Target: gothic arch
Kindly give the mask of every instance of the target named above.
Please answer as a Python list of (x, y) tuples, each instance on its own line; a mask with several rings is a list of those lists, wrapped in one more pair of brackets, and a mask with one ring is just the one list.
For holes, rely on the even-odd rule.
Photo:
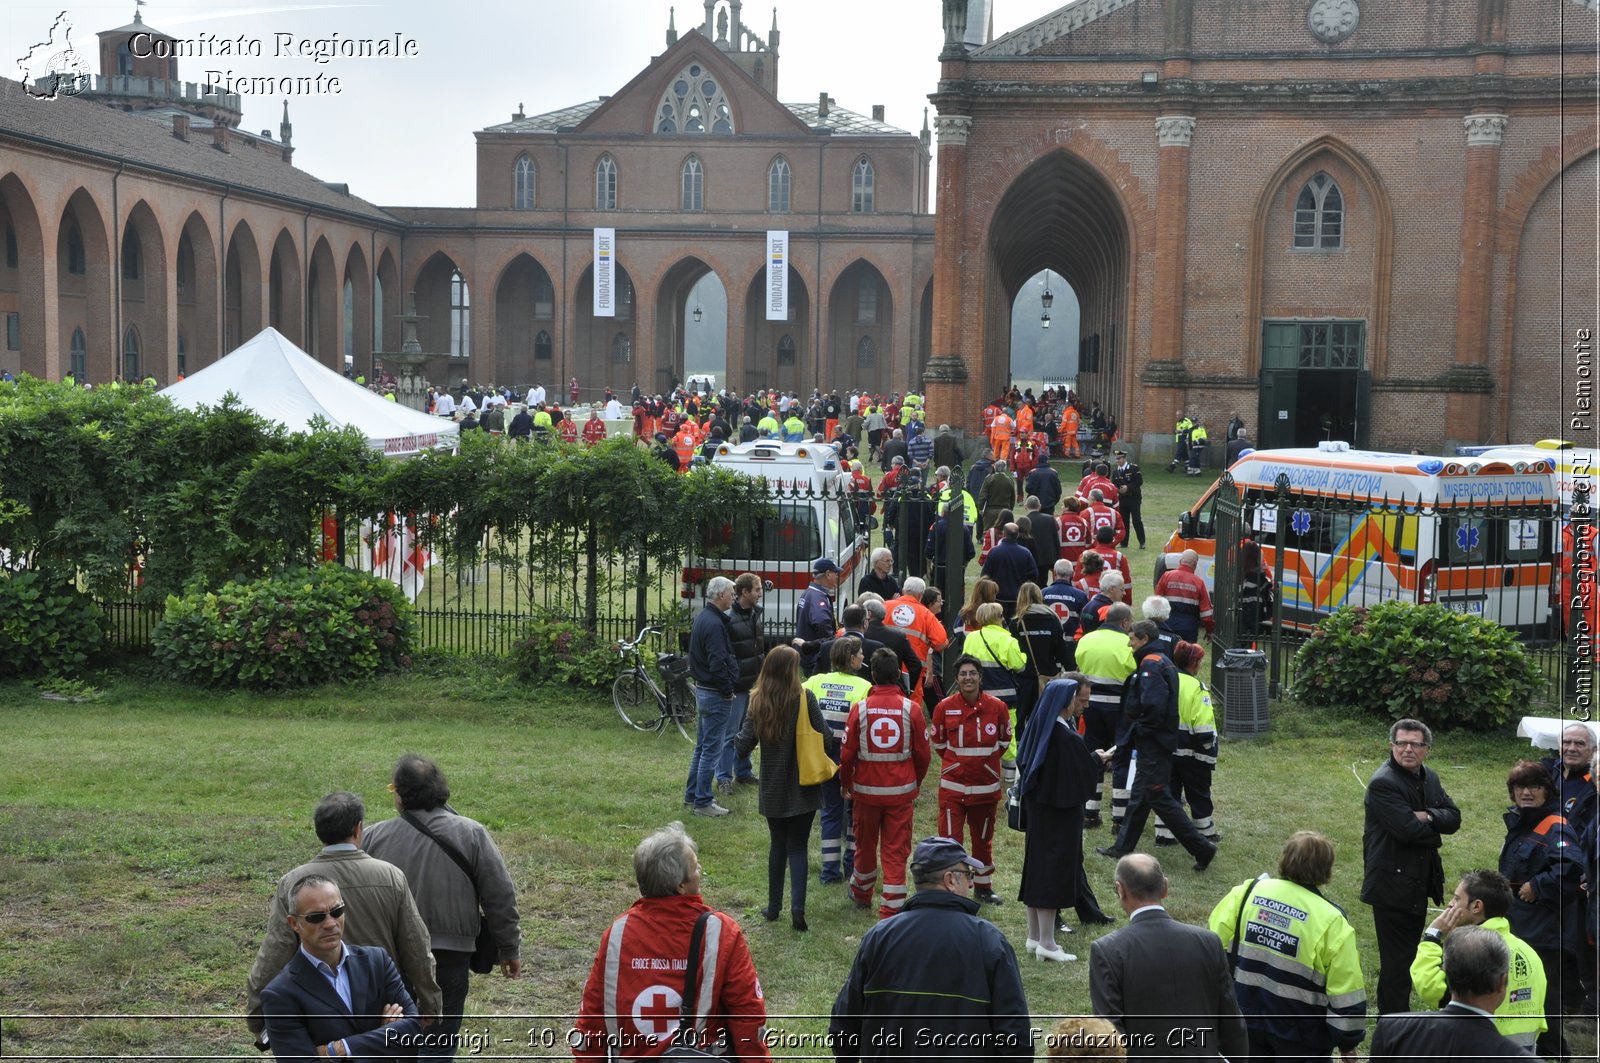
[[(532, 253), (518, 252), (499, 272), (494, 293), (494, 339), (497, 377), (503, 381), (525, 384), (556, 381), (554, 361), (555, 337), (560, 335), (555, 314), (559, 303), (553, 278), (546, 267)], [(551, 344), (541, 352), (537, 341), (541, 332), (551, 336)], [(541, 360), (535, 356), (546, 352), (552, 357)]]
[(976, 337), (982, 369), (974, 385), (985, 399), (999, 393), (1009, 381), (1012, 309), (1017, 297), (1029, 280), (1046, 268), (1059, 275), (1079, 299), (1079, 334), (1096, 342), (1097, 360), (1079, 368), (1077, 390), (1086, 400), (1097, 401), (1128, 424), (1142, 401), (1135, 384), (1135, 358), (1128, 355), (1144, 343), (1136, 334), (1139, 247), (1154, 244), (1140, 239), (1141, 208), (1125, 198), (1114, 177), (1078, 147), (1101, 149), (1091, 138), (1071, 133), (1068, 146), (1053, 146), (1015, 174), (997, 201), (985, 231), (987, 256), (982, 294), (970, 294), (963, 318), (975, 336), (965, 338), (961, 346), (970, 350)]
[(692, 289), (708, 275), (713, 276), (722, 288), (727, 309), (727, 317), (722, 337), (704, 336), (713, 348), (720, 347), (722, 354), (720, 381), (725, 383), (731, 363), (732, 346), (728, 335), (735, 330), (737, 309), (723, 280), (724, 270), (710, 260), (691, 253), (683, 256), (665, 270), (656, 284), (653, 303), (654, 317), (655, 389), (664, 393), (687, 376), (686, 359), (690, 328), (702, 324), (696, 321), (691, 325), (692, 308), (689, 303)]
[(172, 383), (176, 365), (176, 337), (169, 327), (168, 310), (169, 266), (165, 239), (161, 227), (148, 203), (141, 198), (129, 210), (122, 234), (119, 268), (121, 272), (120, 298), (122, 326), (136, 325), (142, 342), (141, 373), (155, 376), (163, 385)]
[(260, 332), (265, 325), (261, 251), (253, 230), (247, 221), (240, 219), (228, 240), (224, 271), (223, 292), (224, 328), (222, 354), (227, 354)]
[(21, 348), (20, 352), (4, 352), (9, 357), (16, 357), (19, 370), (41, 378), (49, 378), (49, 352), (58, 345), (49, 341), (50, 319), (46, 312), (43, 268), (24, 269), (23, 263), (46, 263), (51, 260), (44, 254), (43, 235), (37, 206), (21, 180), (13, 173), (6, 173), (0, 180), (0, 240), (9, 231), (17, 249), (17, 266), (11, 267), (7, 258), (0, 257), (0, 309), (19, 314)]
[[(434, 356), (429, 362), (431, 377), (454, 382), (463, 377), (471, 379), (471, 315), (481, 293), (462, 261), (444, 250), (437, 250), (428, 256), (416, 273), (411, 290), (416, 292), (417, 314), (424, 319), (417, 322), (417, 335), (423, 351)], [(468, 357), (452, 357), (454, 327), (453, 278), (458, 272), (465, 283), (467, 298)]]
[(639, 302), (642, 298), (631, 275), (620, 258), (614, 263), (615, 317), (597, 317), (593, 312), (594, 281), (592, 264), (585, 265), (568, 293), (570, 312), (570, 338), (554, 355), (557, 382), (575, 373), (578, 367), (585, 367), (595, 379), (592, 387), (610, 386), (620, 392), (628, 390), (636, 380), (644, 390), (651, 390), (654, 379), (653, 352), (639, 350), (638, 341)]
[[(375, 349), (373, 339), (374, 332), (373, 278), (366, 252), (358, 241), (353, 241), (346, 254), (343, 275), (344, 283), (350, 287), (352, 294), (347, 311), (349, 315), (350, 352), (353, 373), (373, 377), (372, 357)], [(343, 340), (341, 335), (341, 354)]]
[[(896, 346), (894, 292), (883, 269), (862, 255), (837, 273), (828, 295), (823, 349), (825, 354), (817, 360), (816, 375), (810, 382), (815, 387), (841, 390), (863, 389), (876, 394), (886, 394), (890, 387), (893, 356)], [(869, 361), (862, 358), (863, 340), (867, 340), (873, 357)]]
[[(815, 376), (813, 365), (818, 353), (813, 338), (813, 311), (810, 291), (803, 273), (791, 263), (788, 275), (788, 321), (767, 321), (766, 316), (767, 274), (765, 268), (755, 271), (747, 287), (744, 302), (744, 381), (730, 379), (729, 386), (748, 391), (775, 389), (795, 391)], [(787, 349), (780, 358), (780, 343), (786, 335), (794, 345), (792, 362)]]
[(384, 248), (378, 258), (374, 294), (374, 350), (379, 351), (398, 351), (402, 340), (398, 318), (405, 310), (405, 292), (401, 289), (399, 272), (392, 249)]
[[(1501, 310), (1502, 332), (1496, 378), (1504, 384), (1499, 388), (1498, 421), (1501, 432), (1509, 432), (1512, 421), (1512, 365), (1515, 352), (1516, 310), (1520, 277), (1518, 267), (1522, 242), (1534, 206), (1548, 189), (1570, 168), (1596, 152), (1596, 143), (1600, 138), (1600, 128), (1591, 125), (1568, 134), (1561, 142), (1546, 149), (1509, 187), (1496, 229), (1497, 258), (1506, 265), (1505, 295)], [(1517, 442), (1506, 435), (1506, 442)]]
[(70, 337), (79, 326), (84, 329), (87, 358), (85, 369), (90, 381), (102, 383), (114, 377), (119, 360), (120, 338), (114, 329), (111, 242), (105, 218), (92, 196), (80, 185), (67, 200), (60, 218), (57, 241), (58, 313), (61, 358), (56, 378), (71, 371), (68, 355)]
[(176, 335), (182, 339), (183, 361), (173, 366), (173, 380), (178, 372), (191, 373), (217, 361), (220, 302), (218, 254), (211, 230), (198, 209), (190, 212), (179, 232), (174, 262), (174, 282), (177, 312)]
[(1373, 253), (1371, 288), (1371, 319), (1367, 334), (1367, 366), (1375, 380), (1387, 373), (1386, 361), (1393, 253), (1393, 217), (1391, 200), (1378, 172), (1362, 154), (1332, 135), (1323, 135), (1300, 147), (1286, 158), (1261, 187), (1250, 229), (1246, 289), (1246, 306), (1242, 323), (1243, 375), (1255, 377), (1261, 372), (1261, 322), (1265, 280), (1266, 240), (1271, 213), (1280, 202), (1286, 184), (1296, 172), (1322, 155), (1336, 160), (1357, 177), (1374, 210), (1371, 222)]
[(285, 228), (279, 231), (270, 254), (268, 270), (268, 324), (284, 335), (289, 341), (304, 349), (307, 343), (304, 331), (304, 290), (300, 256), (292, 234)]
[(330, 244), (325, 236), (317, 237), (309, 258), (306, 289), (306, 316), (307, 324), (305, 350), (322, 365), (342, 372), (343, 304), (343, 277), (335, 262)]

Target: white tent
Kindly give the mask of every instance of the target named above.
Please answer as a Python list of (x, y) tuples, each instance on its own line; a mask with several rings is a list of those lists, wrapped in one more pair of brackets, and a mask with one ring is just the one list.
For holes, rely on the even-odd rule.
[(397, 458), (430, 449), (455, 447), (460, 426), (446, 419), (426, 414), (376, 395), (316, 361), (270, 326), (223, 358), (160, 392), (182, 408), (219, 405), (227, 393), (233, 392), (245, 407), (296, 432), (308, 431), (311, 418), (319, 416), (336, 428), (350, 425), (361, 431), (372, 448)]

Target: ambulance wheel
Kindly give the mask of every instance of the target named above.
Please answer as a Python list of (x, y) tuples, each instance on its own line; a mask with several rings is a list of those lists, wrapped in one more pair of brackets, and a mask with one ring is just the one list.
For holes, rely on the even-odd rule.
[(632, 672), (617, 676), (613, 686), (613, 700), (618, 713), (626, 725), (641, 731), (651, 732), (660, 730), (662, 719), (654, 694), (640, 677)]

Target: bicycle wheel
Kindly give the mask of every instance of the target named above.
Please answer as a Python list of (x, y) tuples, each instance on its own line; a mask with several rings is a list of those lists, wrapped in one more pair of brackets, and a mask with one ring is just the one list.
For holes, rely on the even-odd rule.
[(659, 731), (662, 725), (662, 717), (655, 696), (644, 680), (636, 672), (628, 672), (617, 676), (613, 686), (613, 697), (615, 708), (625, 724), (640, 731), (651, 732)]
[(679, 733), (688, 741), (692, 743), (696, 740), (697, 716), (696, 710), (697, 704), (694, 694), (691, 690), (680, 688), (671, 695), (669, 702), (669, 714)]

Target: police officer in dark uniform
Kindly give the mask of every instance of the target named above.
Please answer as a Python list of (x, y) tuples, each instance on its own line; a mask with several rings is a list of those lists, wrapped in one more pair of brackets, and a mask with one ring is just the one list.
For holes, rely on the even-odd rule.
[(1118, 489), (1118, 507), (1123, 516), (1126, 527), (1138, 538), (1139, 549), (1144, 550), (1146, 546), (1146, 535), (1141, 515), (1143, 475), (1139, 465), (1129, 461), (1126, 449), (1118, 447), (1112, 451), (1115, 462), (1111, 475), (1112, 484)]

